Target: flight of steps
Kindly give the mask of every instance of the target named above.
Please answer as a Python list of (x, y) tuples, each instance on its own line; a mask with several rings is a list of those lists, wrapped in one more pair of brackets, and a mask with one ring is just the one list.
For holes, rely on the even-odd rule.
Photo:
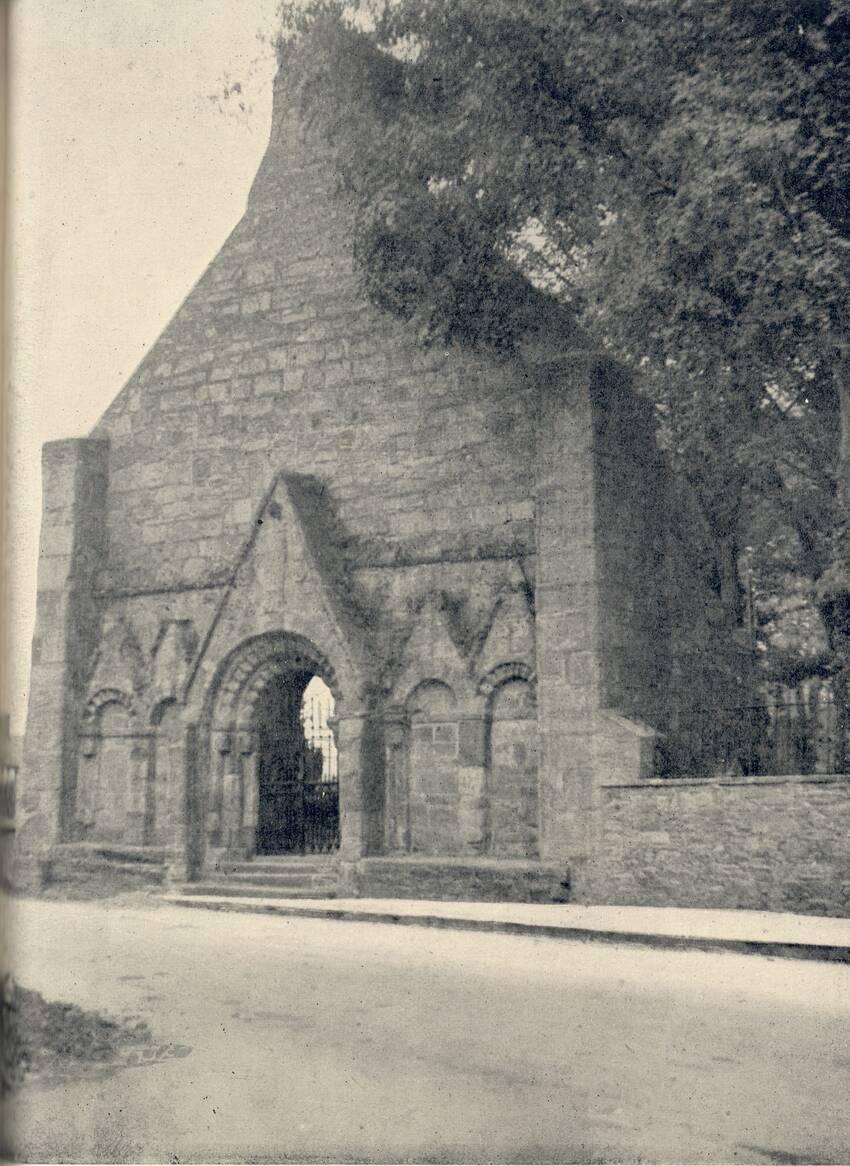
[(260, 856), (248, 861), (232, 863), (205, 874), (201, 880), (181, 885), (178, 893), (184, 896), (308, 899), (327, 899), (336, 897), (338, 890), (338, 864), (336, 855), (278, 855)]

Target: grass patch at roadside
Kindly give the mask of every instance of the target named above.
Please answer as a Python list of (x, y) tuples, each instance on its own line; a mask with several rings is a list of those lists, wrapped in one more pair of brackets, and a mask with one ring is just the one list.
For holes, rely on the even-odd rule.
[(152, 1039), (151, 1031), (144, 1021), (126, 1022), (112, 1019), (67, 1003), (47, 1001), (37, 992), (21, 987), (7, 974), (2, 981), (2, 999), (0, 1003), (0, 1097), (13, 1092), (28, 1075), (76, 1073), (94, 1065), (104, 1065), (124, 1058), (128, 1052), (148, 1046)]

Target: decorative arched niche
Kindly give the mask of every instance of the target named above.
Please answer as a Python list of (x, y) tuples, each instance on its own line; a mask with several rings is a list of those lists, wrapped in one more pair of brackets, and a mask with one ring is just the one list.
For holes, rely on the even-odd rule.
[(140, 845), (146, 841), (146, 822), (148, 814), (148, 758), (150, 731), (139, 726), (132, 697), (119, 688), (103, 688), (93, 694), (85, 704), (79, 739), (79, 759), (74, 820), (76, 837), (87, 840)]
[(494, 857), (534, 859), (539, 853), (538, 732), (534, 671), (524, 662), (507, 662), (492, 669), (479, 683), (479, 690), (487, 699), (487, 719), (485, 760), (485, 791), (486, 809), (485, 850)]
[(426, 854), (453, 854), (460, 850), (460, 841), (458, 816), (460, 796), (458, 703), (455, 692), (447, 683), (436, 679), (421, 681), (405, 700), (405, 712), (408, 725), (407, 784), (407, 835), (410, 852)]

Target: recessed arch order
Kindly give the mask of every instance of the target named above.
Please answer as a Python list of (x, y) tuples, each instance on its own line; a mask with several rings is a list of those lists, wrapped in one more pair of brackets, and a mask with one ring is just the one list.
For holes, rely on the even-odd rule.
[(259, 700), (273, 674), (288, 670), (303, 670), (318, 676), (329, 686), (338, 710), (343, 697), (336, 672), (324, 652), (304, 636), (285, 631), (261, 634), (244, 641), (228, 654), (220, 666), (210, 688), (205, 709), (205, 719), (211, 728), (226, 731), (250, 726)]

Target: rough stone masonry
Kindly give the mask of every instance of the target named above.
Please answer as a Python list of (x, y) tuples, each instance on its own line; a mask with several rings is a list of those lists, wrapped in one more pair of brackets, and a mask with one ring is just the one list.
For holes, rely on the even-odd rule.
[(169, 880), (194, 879), (254, 854), (265, 764), (256, 711), (279, 678), (319, 676), (333, 692), (339, 767), (339, 877), (350, 890), (405, 894), (550, 897), (564, 880), (578, 899), (606, 897), (602, 785), (650, 778), (655, 730), (664, 723), (671, 629), (661, 584), (668, 487), (648, 405), (632, 392), (625, 371), (591, 349), (567, 322), (549, 322), (510, 361), (456, 350), (423, 350), (406, 330), (365, 303), (352, 268), (345, 207), (323, 162), (322, 149), (292, 114), (279, 77), (270, 143), (241, 221), (142, 364), (88, 437), (48, 444), (43, 455), (44, 507), (27, 743), (18, 806), (18, 878), (39, 887), (72, 848), (149, 862)]

